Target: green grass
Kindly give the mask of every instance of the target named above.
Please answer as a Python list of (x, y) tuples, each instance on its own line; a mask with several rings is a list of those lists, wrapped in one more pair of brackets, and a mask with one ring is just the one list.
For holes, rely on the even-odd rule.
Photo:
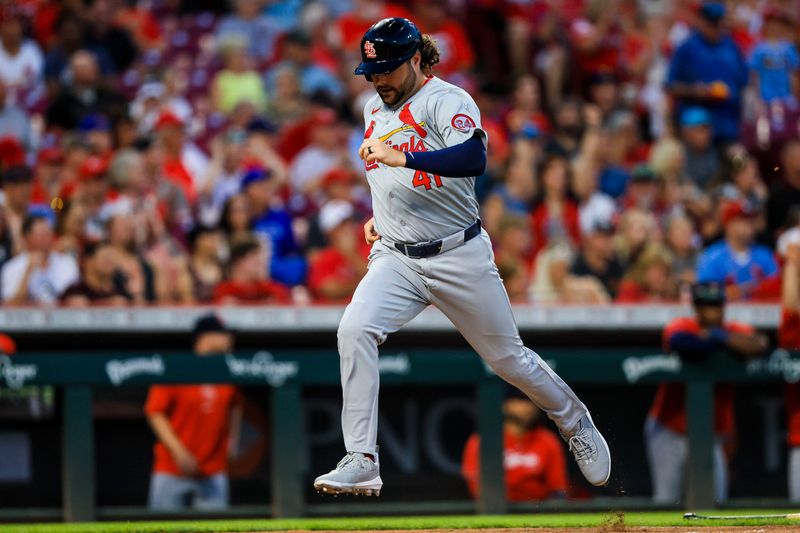
[[(594, 513), (559, 514), (477, 516), (473, 515), (455, 516), (287, 519), (138, 522), (119, 522), (60, 524), (14, 524), (0, 525), (0, 533), (22, 532), (29, 533), (140, 533), (243, 532), (297, 530), (433, 529), (487, 528), (592, 527), (617, 523), (614, 514)], [(624, 513), (625, 526), (692, 526), (727, 526), (798, 525), (797, 521), (781, 520), (685, 521), (681, 512), (640, 512)], [(774, 514), (782, 511), (754, 511), (720, 512), (720, 514)]]

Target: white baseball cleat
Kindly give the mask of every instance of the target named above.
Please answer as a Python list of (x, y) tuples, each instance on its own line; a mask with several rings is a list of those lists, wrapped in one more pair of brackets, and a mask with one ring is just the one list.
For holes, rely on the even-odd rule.
[(569, 447), (583, 475), (592, 485), (603, 486), (607, 484), (611, 473), (610, 451), (605, 440), (599, 431), (595, 427), (591, 417), (588, 413), (579, 420), (578, 429), (570, 435), (561, 434), (568, 443)]
[(348, 452), (332, 471), (316, 478), (314, 482), (314, 487), (318, 492), (326, 494), (349, 494), (375, 496), (379, 496), (382, 484), (379, 472), (379, 464), (373, 461), (363, 454), (356, 452)]

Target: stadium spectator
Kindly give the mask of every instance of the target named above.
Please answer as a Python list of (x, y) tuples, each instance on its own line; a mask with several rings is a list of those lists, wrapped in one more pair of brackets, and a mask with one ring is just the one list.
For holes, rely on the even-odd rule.
[(196, 226), (190, 234), (189, 239), (191, 254), (189, 266), (193, 284), (193, 294), (196, 301), (203, 303), (211, 302), (215, 288), (222, 281), (224, 272), (221, 257), (225, 251), (219, 230), (214, 227), (204, 226)]
[(554, 124), (553, 131), (545, 147), (545, 152), (560, 155), (571, 159), (578, 155), (581, 148), (581, 141), (584, 130), (584, 124), (583, 109), (579, 100), (572, 98), (563, 99), (554, 111)]
[(573, 165), (571, 192), (575, 197), (578, 207), (578, 215), (581, 234), (586, 234), (597, 224), (611, 224), (617, 215), (618, 207), (616, 202), (609, 196), (598, 189), (598, 175), (584, 165)]
[(6, 209), (2, 200), (0, 203), (0, 272), (3, 266), (14, 254), (13, 248), (14, 244), (12, 239), (11, 232), (6, 219)]
[(529, 223), (526, 217), (509, 215), (501, 219), (495, 238), (496, 244), (494, 252), (497, 263), (503, 263), (509, 269), (513, 268), (526, 287), (530, 284), (531, 268), (532, 264), (531, 260), (534, 256), (532, 246), (532, 236)]
[(244, 166), (245, 160), (245, 144), (247, 140), (247, 133), (238, 129), (228, 131), (212, 140), (211, 145), (211, 158), (199, 191), (198, 218), (202, 223), (211, 226), (218, 224), (225, 204), (228, 199), (239, 192), (241, 179), (246, 170)]
[(411, 16), (407, 9), (401, 5), (383, 0), (353, 0), (351, 9), (339, 17), (332, 29), (331, 36), (331, 41), (338, 49), (347, 52), (357, 49), (360, 39), (366, 31), (375, 21), (390, 17), (400, 17), (407, 18)]
[(111, 216), (108, 222), (107, 234), (109, 243), (116, 253), (117, 265), (125, 284), (128, 293), (135, 304), (153, 303), (157, 301), (156, 282), (156, 273), (152, 264), (145, 258), (137, 238), (141, 240), (143, 228), (135, 226), (133, 216), (126, 212), (120, 212)]
[(287, 66), (295, 69), (303, 94), (307, 97), (324, 94), (336, 100), (341, 99), (345, 93), (343, 84), (333, 73), (317, 65), (313, 61), (311, 41), (310, 36), (302, 30), (293, 30), (283, 38), (283, 49), (280, 62), (267, 73), (265, 80), (267, 91), (272, 95), (275, 91), (275, 73)]
[[(800, 350), (800, 230), (794, 229), (794, 234), (787, 235), (785, 248), (783, 252), (784, 260), (782, 278), (782, 296), (781, 301), (782, 309), (781, 320), (778, 331), (778, 347), (787, 350)], [(788, 467), (788, 479), (789, 499), (793, 502), (800, 502), (800, 384), (786, 384), (785, 391), (785, 400), (787, 419), (789, 454)]]
[(574, 261), (575, 254), (569, 246), (563, 243), (554, 243), (539, 252), (535, 261), (533, 282), (530, 289), (530, 298), (533, 303), (585, 303), (589, 304), (606, 303), (610, 301), (608, 293), (600, 281), (595, 276), (575, 276), (570, 272), (570, 268)]
[(56, 234), (57, 238), (54, 249), (58, 252), (66, 254), (71, 256), (77, 260), (82, 256), (85, 243), (86, 210), (81, 203), (73, 200), (68, 200), (59, 214), (56, 227)]
[(257, 112), (263, 112), (266, 107), (267, 99), (262, 80), (257, 71), (253, 69), (249, 59), (245, 52), (246, 48), (246, 40), (237, 40), (231, 37), (227, 37), (219, 43), (220, 52), (224, 65), (224, 69), (217, 73), (211, 83), (211, 100), (214, 109), (225, 114), (230, 114), (238, 104), (245, 102), (252, 104)]
[(61, 302), (68, 307), (86, 307), (91, 305), (114, 306), (126, 306), (132, 301), (132, 297), (128, 292), (125, 286), (125, 280), (117, 267), (117, 256), (116, 251), (106, 240), (98, 243), (91, 243), (85, 247), (82, 262), (82, 271), (80, 280), (68, 287), (61, 296)]
[(428, 34), (437, 43), (437, 47), (440, 53), (440, 60), (436, 67), (437, 73), (446, 79), (455, 74), (468, 74), (475, 62), (472, 46), (465, 33), (462, 25), (453, 18), (453, 13), (448, 13), (447, 4), (433, 0), (414, 0), (412, 4), (413, 8), (413, 19), (422, 33)]
[(108, 165), (107, 161), (97, 156), (90, 156), (83, 160), (80, 168), (77, 182), (74, 186), (74, 193), (72, 197), (83, 205), (86, 210), (86, 227), (85, 232), (87, 240), (96, 241), (103, 239), (106, 233), (105, 225), (107, 220), (107, 214), (104, 209), (109, 188), (109, 184), (107, 179)]
[(198, 185), (201, 181), (208, 164), (208, 159), (196, 145), (186, 138), (186, 123), (170, 109), (162, 110), (154, 126), (158, 141), (163, 149), (162, 175), (180, 188), (190, 205), (195, 205)]
[(516, 82), (513, 90), (511, 106), (504, 113), (504, 125), (509, 134), (513, 136), (522, 132), (523, 127), (529, 124), (533, 125), (542, 134), (548, 134), (551, 129), (550, 122), (542, 106), (539, 81), (533, 76), (526, 75), (520, 77)]
[(699, 236), (695, 233), (692, 221), (687, 217), (679, 215), (670, 218), (667, 223), (665, 235), (665, 243), (671, 253), (673, 274), (678, 281), (685, 285), (694, 283), (696, 279), (695, 268), (697, 261), (699, 242)]
[(782, 180), (773, 184), (769, 192), (769, 197), (766, 208), (768, 220), (769, 237), (773, 240), (777, 239), (779, 231), (788, 227), (788, 216), (792, 207), (800, 204), (800, 139), (795, 139), (786, 143), (781, 153), (781, 164)]
[(261, 14), (262, 1), (258, 0), (234, 0), (232, 4), (235, 11), (223, 18), (216, 30), (217, 41), (222, 42), (231, 37), (240, 39), (247, 44), (247, 53), (260, 65), (266, 65), (275, 59), (276, 44), (282, 32), (280, 24), (272, 17)]
[(329, 244), (312, 256), (309, 265), (308, 288), (317, 301), (328, 303), (348, 302), (358, 283), (367, 271), (367, 260), (370, 250), (362, 238), (361, 228), (353, 221), (355, 213), (352, 205), (343, 200), (331, 200), (320, 209), (319, 225)]
[(540, 196), (534, 203), (531, 214), (531, 229), (534, 241), (534, 250), (538, 251), (549, 243), (557, 241), (566, 241), (573, 246), (577, 246), (581, 239), (577, 204), (569, 197), (570, 169), (568, 161), (560, 156), (548, 156), (541, 165), (538, 173), (540, 177)]
[[(206, 510), (226, 508), (229, 501), (228, 466), (229, 459), (235, 456), (238, 446), (242, 415), (243, 398), (236, 387), (226, 384), (197, 384), (193, 385), (155, 385), (150, 388), (144, 410), (157, 441), (154, 447), (154, 460), (149, 495), (149, 507), (154, 510), (172, 511), (187, 507)], [(194, 327), (194, 341), (193, 352), (200, 357), (231, 353), (234, 345), (234, 334), (214, 315), (207, 315), (198, 319)]]
[(657, 222), (652, 212), (632, 206), (621, 215), (619, 222), (618, 232), (614, 240), (616, 255), (620, 262), (626, 270), (638, 260), (639, 256), (647, 247), (660, 239)]
[(763, 286), (771, 282), (779, 271), (771, 250), (762, 245), (754, 244), (755, 231), (753, 220), (758, 214), (748, 206), (738, 202), (725, 202), (721, 207), (721, 222), (724, 229), (724, 238), (705, 249), (698, 258), (697, 267), (697, 278), (699, 282), (717, 282), (725, 285), (728, 299), (732, 301), (748, 299), (759, 292)]
[(165, 45), (163, 32), (154, 14), (146, 4), (132, 4), (123, 0), (109, 0), (111, 9), (114, 14), (114, 26), (125, 31), (131, 38), (138, 49), (142, 51), (163, 49)]
[(82, 118), (78, 124), (77, 131), (81, 138), (88, 148), (91, 154), (95, 155), (107, 160), (113, 151), (112, 127), (107, 118), (99, 114), (89, 114)]
[(342, 130), (335, 112), (331, 109), (317, 112), (310, 137), (311, 143), (300, 151), (289, 166), (289, 177), (291, 186), (297, 191), (310, 192), (318, 188), (320, 179), (324, 174), (333, 168), (347, 165), (348, 156), (342, 149), (343, 145)]
[(31, 128), (30, 117), (21, 107), (10, 103), (11, 99), (8, 97), (7, 84), (0, 78), (0, 137), (6, 137), (8, 136), (16, 138), (26, 152), (31, 153), (37, 148), (34, 133)]
[(81, 50), (71, 56), (69, 66), (69, 73), (66, 80), (61, 83), (56, 95), (52, 98), (46, 113), (46, 120), (49, 126), (59, 128), (63, 130), (74, 130), (85, 116), (95, 113), (101, 114), (113, 121), (124, 115), (126, 104), (124, 97), (119, 93), (104, 86), (100, 79), (98, 62), (96, 57), (91, 51)]
[(81, 50), (88, 50), (95, 56), (100, 71), (105, 78), (112, 75), (116, 70), (113, 60), (105, 48), (94, 46), (88, 46), (85, 39), (85, 26), (83, 20), (74, 12), (67, 10), (60, 13), (55, 23), (56, 34), (54, 43), (48, 48), (44, 61), (44, 74), (49, 96), (56, 96), (60, 84), (69, 71), (70, 59), (73, 55)]
[(245, 194), (236, 194), (227, 200), (223, 208), (220, 222), (220, 226), (225, 235), (227, 243), (231, 243), (235, 241), (240, 240), (251, 235), (250, 227), (251, 211)]
[(242, 179), (241, 188), (247, 200), (251, 230), (268, 248), (270, 256), (268, 272), (273, 279), (287, 285), (298, 285), (306, 279), (306, 261), (299, 253), (300, 251), (295, 239), (291, 216), (285, 209), (275, 206), (275, 184), (269, 171), (261, 168), (254, 168), (246, 173)]
[(41, 84), (44, 64), (44, 58), (39, 44), (34, 41), (25, 37), (23, 14), (21, 9), (13, 4), (5, 4), (0, 15), (0, 80), (13, 90), (21, 95)]
[(302, 119), (308, 112), (308, 102), (303, 92), (297, 72), (292, 66), (282, 65), (274, 68), (274, 85), (267, 103), (267, 116), (281, 126)]
[(231, 244), (228, 272), (226, 278), (217, 285), (213, 294), (214, 303), (224, 305), (247, 304), (286, 304), (291, 302), (291, 295), (288, 287), (269, 279), (267, 275), (267, 262), (266, 253), (261, 244), (253, 237), (240, 241), (236, 241)]
[(660, 215), (660, 211), (664, 206), (660, 204), (659, 186), (658, 177), (650, 166), (645, 164), (642, 164), (635, 167), (631, 173), (631, 178), (625, 196), (622, 200), (623, 205), (626, 210), (639, 210), (646, 211), (657, 217)]
[(613, 242), (614, 226), (599, 223), (594, 225), (583, 238), (580, 251), (574, 259), (570, 268), (570, 272), (573, 276), (584, 277), (593, 277), (602, 284), (608, 297), (614, 298), (617, 293), (619, 283), (624, 273), (623, 267), (615, 251)]
[(85, 36), (87, 46), (107, 50), (117, 71), (123, 71), (129, 67), (136, 58), (137, 52), (135, 44), (126, 30), (117, 26), (115, 22), (116, 13), (111, 4), (110, 0), (93, 0), (89, 8), (87, 15), (91, 23), (88, 27)]
[(675, 302), (678, 298), (678, 286), (672, 272), (672, 259), (667, 249), (661, 244), (651, 243), (643, 249), (629, 269), (620, 283), (619, 292), (615, 301), (621, 303), (646, 303)]
[(535, 155), (524, 144), (515, 143), (508, 159), (502, 182), (495, 185), (482, 206), (482, 221), (484, 226), (490, 234), (495, 235), (499, 228), (500, 221), (507, 216), (529, 217), (530, 208), (537, 194), (536, 164)]
[(21, 305), (54, 304), (65, 290), (79, 278), (79, 269), (74, 259), (70, 256), (53, 251), (54, 235), (50, 222), (44, 215), (33, 214), (26, 217), (22, 224), (22, 235), (24, 242), (24, 250), (3, 265), (0, 277), (0, 287), (2, 291), (2, 300), (7, 305)]
[(17, 254), (22, 248), (22, 228), (24, 219), (28, 215), (31, 204), (33, 185), (32, 186), (33, 176), (31, 170), (25, 165), (14, 165), (2, 173), (5, 212), (5, 216), (11, 238), (13, 254)]
[[(541, 411), (526, 397), (515, 389), (509, 389), (507, 396), (503, 403), (503, 412), (504, 468), (507, 500), (511, 502), (532, 501), (566, 497), (568, 480), (565, 453), (559, 438), (554, 431), (545, 427)], [(477, 498), (479, 494), (479, 475), (480, 439), (478, 434), (473, 434), (468, 438), (463, 452), (462, 465), (462, 474), (472, 497)]]
[(66, 173), (64, 172), (65, 154), (63, 150), (59, 147), (48, 147), (40, 150), (37, 155), (34, 175), (35, 173), (32, 195), (32, 203), (37, 204), (48, 204), (50, 199), (61, 195), (65, 184)]
[(689, 107), (683, 111), (680, 118), (682, 139), (686, 164), (685, 171), (688, 176), (700, 189), (707, 189), (720, 171), (721, 163), (719, 154), (713, 144), (711, 125), (713, 116), (706, 109), (699, 107)]
[(800, 57), (793, 42), (794, 22), (789, 14), (780, 7), (772, 5), (764, 12), (763, 39), (754, 46), (749, 59), (752, 83), (757, 88), (760, 98), (765, 104), (780, 103), (796, 105), (799, 92), (797, 70), (800, 66)]
[[(761, 178), (757, 161), (740, 145), (733, 145), (728, 151), (727, 167), (730, 169), (725, 174), (726, 181), (719, 186), (718, 197), (724, 201), (735, 201), (743, 203), (760, 212), (766, 205), (768, 194), (767, 188)], [(758, 229), (759, 233), (766, 228), (762, 225)]]
[[(748, 325), (737, 322), (724, 322), (725, 288), (721, 283), (697, 283), (692, 290), (694, 316), (677, 318), (668, 323), (663, 332), (663, 349), (667, 352), (675, 352), (686, 361), (703, 361), (717, 352), (726, 351), (742, 360), (760, 356), (768, 346), (768, 339)], [(653, 498), (657, 503), (673, 505), (680, 503), (683, 490), (685, 465), (688, 454), (687, 424), (685, 402), (685, 384), (660, 384), (645, 424), (645, 438), (653, 488)], [(714, 414), (714, 431), (717, 439), (714, 448), (714, 481), (715, 501), (721, 502), (727, 499), (728, 489), (727, 461), (723, 449), (724, 442), (732, 438), (734, 429), (734, 390), (731, 385), (720, 384), (715, 387)]]
[(739, 48), (725, 29), (724, 22), (726, 11), (724, 3), (705, 0), (700, 7), (696, 19), (696, 31), (677, 48), (671, 61), (667, 84), (669, 92), (677, 99), (677, 112), (680, 117), (688, 107), (700, 106), (707, 109), (711, 116), (714, 141), (724, 143), (739, 140), (742, 93), (748, 82), (747, 66)]

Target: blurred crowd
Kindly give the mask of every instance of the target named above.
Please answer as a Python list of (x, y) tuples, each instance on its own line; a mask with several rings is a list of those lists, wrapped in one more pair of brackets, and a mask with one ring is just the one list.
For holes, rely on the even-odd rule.
[(693, 281), (724, 282), (729, 301), (766, 301), (779, 298), (782, 251), (800, 238), (800, 139), (796, 1), (758, 0), (699, 2), (692, 0), (312, 0), (12, 0), (0, 3), (0, 294), (5, 305), (288, 304), (346, 302), (366, 269), (368, 252), (360, 226), (370, 215), (370, 196), (356, 152), (363, 136), (362, 108), (373, 86), (351, 72), (360, 59), (358, 41), (371, 23), (388, 16), (406, 16), (436, 40), (442, 58), (435, 75), (465, 88), (476, 98), (489, 139), (489, 165), (476, 184), (484, 225), (494, 240), (497, 264), (513, 303), (686, 302)]

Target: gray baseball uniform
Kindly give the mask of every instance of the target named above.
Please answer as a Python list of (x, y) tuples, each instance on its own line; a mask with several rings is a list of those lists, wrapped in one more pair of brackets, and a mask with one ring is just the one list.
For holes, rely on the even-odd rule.
[[(449, 318), (475, 350), (498, 375), (524, 392), (565, 432), (573, 430), (588, 411), (570, 388), (556, 375), (536, 353), (524, 346), (520, 338), (505, 289), (496, 269), (490, 240), (486, 231), (464, 244), (463, 231), (478, 219), (478, 205), (474, 192), (474, 178), (450, 178), (405, 168), (394, 168), (378, 163), (366, 164), (366, 173), (372, 192), (376, 229), (383, 238), (372, 246), (368, 272), (359, 284), (339, 326), (338, 337), (344, 405), (341, 420), (347, 452), (376, 453), (379, 378), (378, 367), (378, 345), (429, 305), (435, 305)], [(487, 135), (480, 127), (480, 115), (476, 104), (464, 90), (434, 77), (397, 110), (388, 109), (376, 95), (365, 106), (366, 138), (379, 138), (392, 147), (405, 151), (430, 151), (460, 144), (477, 133), (486, 144)], [(435, 256), (418, 259), (407, 257), (394, 247), (393, 243), (415, 244), (443, 238), (458, 245)]]

